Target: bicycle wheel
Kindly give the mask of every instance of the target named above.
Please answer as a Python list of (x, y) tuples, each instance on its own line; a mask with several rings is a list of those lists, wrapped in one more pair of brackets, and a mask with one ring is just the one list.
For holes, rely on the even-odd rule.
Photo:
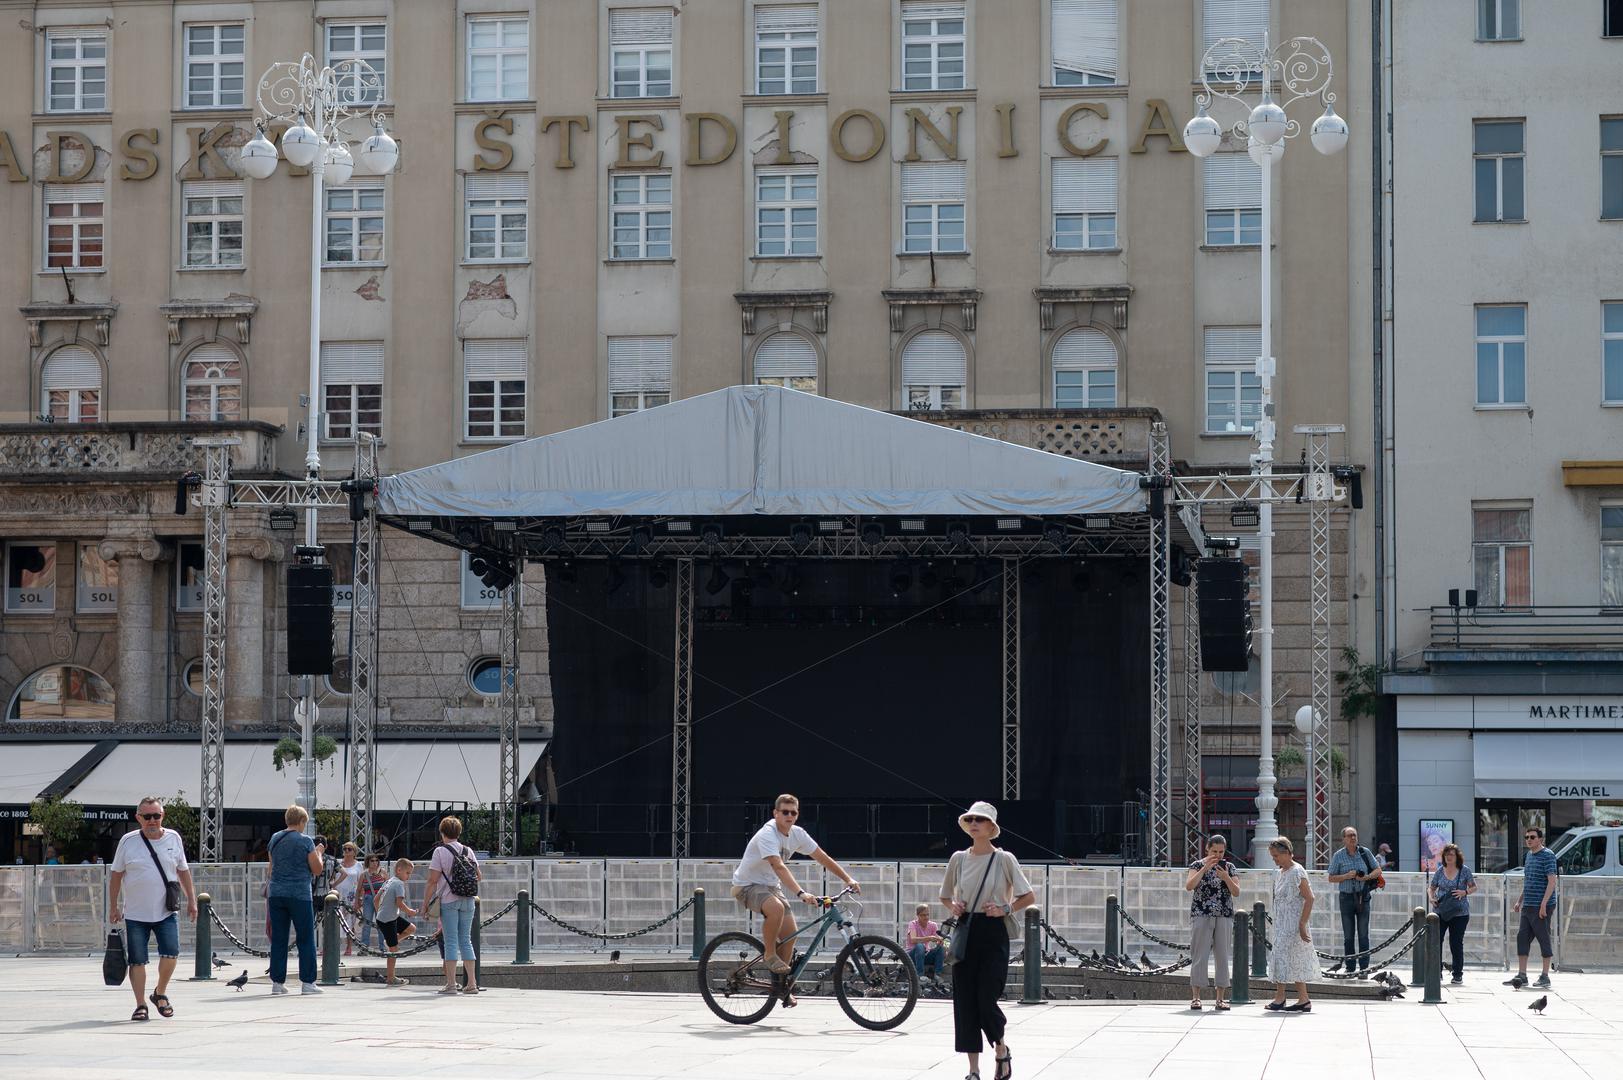
[(778, 989), (775, 977), (764, 967), (762, 943), (757, 937), (741, 932), (728, 932), (715, 937), (703, 949), (698, 967), (699, 990), (706, 1003), (717, 1016), (730, 1023), (747, 1024), (757, 1022), (770, 1012), (777, 1000)]
[(918, 977), (911, 959), (898, 943), (882, 937), (866, 935), (854, 938), (839, 955), (835, 967), (835, 994), (843, 1010), (856, 1024), (872, 1030), (887, 1030), (902, 1024), (914, 1009), (919, 993)]

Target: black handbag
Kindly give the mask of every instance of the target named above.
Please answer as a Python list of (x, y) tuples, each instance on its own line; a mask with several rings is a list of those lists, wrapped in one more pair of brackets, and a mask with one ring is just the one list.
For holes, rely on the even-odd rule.
[(165, 885), (165, 904), (166, 910), (173, 913), (181, 910), (185, 894), (180, 884), (169, 880), (155, 849), (143, 832), (142, 839), (147, 847)]
[(128, 964), (122, 931), (113, 928), (108, 934), (103, 964), (104, 985), (111, 987), (122, 986), (127, 970)]
[(969, 921), (977, 914), (977, 909), (992, 867), (1001, 853), (994, 848), (992, 857), (989, 861), (973, 903), (966, 909), (965, 916), (951, 938), (947, 960), (949, 964), (955, 965), (962, 961), (967, 954)]

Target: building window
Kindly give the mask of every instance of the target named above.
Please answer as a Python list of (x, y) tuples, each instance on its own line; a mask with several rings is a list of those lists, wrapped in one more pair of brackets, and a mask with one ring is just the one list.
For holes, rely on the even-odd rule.
[(1118, 23), (1117, 0), (1050, 0), (1051, 27), (1052, 77), (1054, 86), (1108, 85), (1118, 81)]
[(51, 542), (12, 541), (5, 544), (6, 577), (5, 612), (10, 613), (51, 613), (55, 609), (56, 545)]
[(78, 546), (78, 558), (75, 596), (76, 612), (81, 613), (111, 613), (117, 611), (118, 562), (102, 558), (97, 543), (83, 543)]
[(354, 593), (354, 549), (350, 543), (345, 542), (323, 544), (325, 561), (332, 571), (332, 590), (333, 606), (336, 611), (348, 611), (353, 607)]
[(1481, 406), (1522, 406), (1526, 404), (1526, 305), (1478, 305), (1475, 310), (1476, 334), (1476, 405)]
[[(352, 104), (375, 104), (386, 100), (386, 24), (382, 22), (344, 23), (329, 23), (325, 25), (327, 63), (337, 69), (337, 83), (341, 99)], [(339, 67), (342, 61), (364, 61), (375, 74), (365, 72), (359, 65), (350, 64)]]
[(611, 258), (616, 259), (667, 259), (672, 257), (672, 175), (668, 172), (623, 172), (611, 174)]
[(1478, 222), (1524, 221), (1524, 122), (1520, 120), (1503, 121), (1475, 121), (1473, 125), (1475, 208), (1474, 220)]
[(1222, 153), (1209, 156), (1203, 163), (1206, 246), (1261, 245), (1261, 168), (1245, 153)]
[(927, 330), (913, 336), (904, 347), (901, 358), (901, 372), (903, 395), (907, 408), (911, 411), (957, 410), (964, 407), (964, 396), (967, 383), (967, 353), (964, 343), (947, 331)]
[(384, 186), (381, 178), (354, 180), (342, 187), (325, 189), (325, 261), (330, 264), (376, 264), (384, 262)]
[(1623, 37), (1623, 0), (1603, 0), (1603, 37)]
[(1206, 416), (1205, 431), (1212, 434), (1252, 433), (1261, 413), (1261, 379), (1256, 369), (1261, 347), (1260, 327), (1207, 327), (1203, 333)]
[(1055, 343), (1051, 355), (1054, 384), (1053, 391), (1054, 408), (1114, 408), (1117, 404), (1117, 352), (1113, 341), (1100, 330), (1089, 328), (1077, 328), (1066, 333)]
[(901, 166), (901, 180), (903, 211), (903, 253), (956, 253), (966, 251), (966, 166), (960, 162), (929, 162), (925, 163), (906, 163)]
[(813, 172), (765, 172), (756, 174), (756, 255), (763, 256), (816, 255), (818, 248), (817, 173)]
[(669, 9), (616, 9), (609, 12), (612, 75), (611, 96), (617, 98), (669, 97), (673, 90), (672, 64), (673, 12)]
[(756, 55), (756, 94), (816, 94), (818, 86), (818, 12), (815, 4), (759, 5), (754, 8)]
[(382, 386), (384, 378), (384, 345), (380, 342), (322, 342), (320, 349), (320, 367), (323, 389), (324, 439), (335, 441), (352, 441), (358, 432), (381, 437), (382, 407)]
[(1600, 123), (1602, 202), (1601, 215), (1603, 219), (1616, 220), (1623, 219), (1623, 118), (1603, 118)]
[(189, 352), (183, 366), (182, 393), (184, 419), (191, 422), (236, 421), (242, 419), (242, 360), (228, 347), (216, 343), (200, 345)]
[(464, 434), (467, 439), (520, 439), (525, 433), (527, 377), (527, 348), (524, 340), (464, 341), (465, 415)]
[(44, 184), (46, 268), (98, 269), (104, 266), (104, 185), (99, 183)]
[[(1202, 27), (1202, 53), (1203, 57), (1218, 41), (1227, 38), (1240, 38), (1260, 46), (1269, 27), (1269, 0), (1203, 0)], [(1213, 59), (1221, 63), (1238, 62), (1248, 63), (1254, 58), (1246, 52), (1227, 50), (1214, 54)], [(1253, 67), (1254, 76), (1260, 77), (1260, 68)], [(1216, 67), (1208, 69), (1208, 74), (1218, 74)]]
[(1601, 581), (1602, 605), (1611, 608), (1623, 608), (1623, 505), (1601, 506)]
[(87, 668), (74, 665), (57, 663), (33, 673), (23, 680), (12, 699), (6, 717), (14, 721), (51, 720), (112, 720), (115, 716), (116, 695), (111, 685), (97, 673)]
[(610, 337), (607, 344), (611, 418), (668, 404), (671, 396), (673, 358), (673, 339), (669, 337)]
[(812, 342), (802, 335), (787, 331), (780, 331), (767, 337), (757, 346), (753, 364), (753, 374), (756, 384), (782, 387), (813, 394), (818, 392), (817, 376), (818, 360), (816, 349)]
[[(499, 657), (491, 656), (484, 656), (475, 659), (468, 667), (466, 676), (468, 684), (474, 692), (484, 697), (497, 698), (501, 693), (501, 662)], [(483, 589), (482, 583), (475, 581)]]
[(524, 176), (497, 176), (493, 177), (468, 177), (464, 183), (466, 207), (467, 262), (505, 262), (522, 261), (528, 259), (528, 179)]
[(185, 211), (185, 265), (189, 268), (240, 268), (243, 264), (243, 185), (241, 181), (197, 181), (182, 183), (182, 195)]
[(469, 18), (467, 22), (467, 95), (469, 101), (523, 100), (529, 96), (528, 61), (529, 30), (527, 18)]
[(1114, 158), (1054, 158), (1052, 162), (1053, 248), (1062, 251), (1113, 249), (1118, 248), (1117, 225), (1118, 160)]
[(98, 112), (106, 109), (106, 72), (107, 52), (105, 32), (85, 30), (49, 30), (46, 39), (47, 73), (47, 109), (51, 112)]
[(903, 90), (935, 91), (961, 89), (966, 87), (966, 15), (964, 2), (938, 2), (934, 0), (902, 0)]
[(44, 361), (41, 370), (41, 414), (52, 421), (70, 423), (93, 423), (102, 419), (101, 401), (102, 369), (97, 357), (85, 347), (69, 345), (58, 348)]
[(204, 609), (205, 587), (205, 560), (203, 544), (195, 542), (181, 542), (177, 548), (175, 583), (175, 608), (181, 612), (200, 612)]
[(462, 551), (460, 561), (460, 606), (465, 609), (480, 610), (496, 609), (502, 606), (505, 590), (498, 590), (484, 584), (480, 577), (474, 574), (470, 567), (471, 558), (469, 553)]
[(1530, 606), (1532, 601), (1531, 551), (1531, 508), (1499, 509), (1482, 509), (1473, 507), (1473, 558), (1475, 586), (1480, 607)]
[(1477, 0), (1478, 16), (1478, 39), (1484, 41), (1507, 40), (1517, 40), (1521, 38), (1520, 17), (1520, 0)]
[(185, 26), (186, 91), (185, 99), (187, 108), (217, 108), (240, 107), (245, 104), (245, 24), (231, 24), (190, 24)]
[(1602, 306), (1603, 400), (1608, 404), (1623, 404), (1623, 302), (1605, 302)]

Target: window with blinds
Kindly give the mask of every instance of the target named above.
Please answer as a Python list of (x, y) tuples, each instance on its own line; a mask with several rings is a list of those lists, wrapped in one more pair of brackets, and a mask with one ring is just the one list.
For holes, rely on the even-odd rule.
[(965, 88), (967, 71), (966, 46), (966, 6), (963, 0), (944, 2), (937, 0), (903, 0), (901, 7), (902, 29), (902, 89), (909, 91), (939, 91)]
[(1205, 431), (1214, 434), (1252, 433), (1261, 414), (1261, 380), (1256, 367), (1261, 348), (1260, 327), (1205, 327), (1203, 341), (1205, 388)]
[(610, 415), (616, 417), (670, 403), (674, 338), (659, 336), (634, 337), (610, 337), (607, 344)]
[(783, 387), (813, 394), (817, 393), (817, 352), (812, 342), (802, 335), (788, 331), (780, 331), (767, 337), (757, 346), (753, 366), (754, 379), (757, 384)]
[(754, 9), (756, 76), (756, 93), (764, 95), (781, 94), (808, 94), (817, 92), (819, 47), (817, 4), (758, 4)]
[(901, 167), (901, 188), (903, 232), (902, 253), (954, 253), (967, 251), (966, 214), (966, 164), (962, 162), (903, 163)]
[(184, 242), (184, 265), (188, 268), (213, 268), (234, 269), (243, 266), (244, 200), (243, 182), (239, 180), (184, 181), (182, 187)]
[(1118, 358), (1114, 343), (1104, 332), (1091, 328), (1076, 328), (1064, 334), (1055, 342), (1051, 355), (1054, 384), (1054, 407), (1062, 408), (1114, 407), (1117, 403), (1117, 374)]
[(472, 262), (510, 262), (528, 260), (528, 176), (503, 174), (498, 176), (468, 177), (464, 182), (466, 249), (466, 260)]
[(104, 266), (104, 247), (105, 184), (99, 183), (49, 184), (43, 184), (46, 268), (100, 269)]
[(82, 346), (68, 345), (54, 350), (45, 360), (41, 369), (41, 414), (54, 422), (89, 423), (101, 420), (102, 368), (96, 355)]
[(967, 384), (967, 354), (963, 343), (952, 334), (939, 330), (928, 330), (915, 334), (904, 347), (901, 358), (901, 375), (904, 396), (910, 411), (937, 410), (962, 408), (964, 391)]
[(320, 349), (320, 366), (323, 391), (324, 438), (335, 441), (353, 440), (357, 431), (381, 437), (381, 433), (385, 350), (382, 342), (322, 342)]
[(1261, 169), (1245, 152), (1215, 153), (1203, 161), (1204, 204), (1206, 219), (1206, 245), (1213, 246), (1261, 245)]
[(669, 8), (640, 8), (636, 9), (614, 9), (609, 12), (611, 59), (611, 96), (618, 98), (667, 97), (673, 93), (673, 53), (674, 11)]
[[(1203, 0), (1202, 23), (1202, 44), (1203, 54), (1219, 41), (1226, 38), (1240, 38), (1255, 45), (1256, 49), (1224, 49), (1213, 55), (1213, 61), (1219, 61), (1252, 64), (1260, 50), (1269, 26), (1269, 0)], [(1208, 72), (1215, 72), (1215, 66), (1208, 66)], [(1260, 67), (1252, 69), (1260, 76)]]
[(1066, 157), (1052, 159), (1053, 248), (1058, 251), (1105, 250), (1117, 248), (1118, 158), (1076, 158)]
[(242, 395), (243, 375), (241, 358), (227, 346), (217, 343), (207, 343), (190, 350), (182, 366), (182, 410), (185, 421), (197, 422), (235, 421), (242, 419)]
[(1054, 86), (1107, 85), (1118, 82), (1118, 0), (1050, 0), (1051, 27), (1052, 77)]
[(483, 341), (465, 341), (463, 347), (465, 398), (464, 435), (468, 440), (521, 438), (525, 435), (528, 360), (527, 343), (523, 340), (487, 340)]
[(106, 88), (107, 41), (105, 31), (80, 29), (51, 29), (46, 34), (46, 90), (47, 110), (51, 112), (93, 112), (106, 110), (107, 105)]

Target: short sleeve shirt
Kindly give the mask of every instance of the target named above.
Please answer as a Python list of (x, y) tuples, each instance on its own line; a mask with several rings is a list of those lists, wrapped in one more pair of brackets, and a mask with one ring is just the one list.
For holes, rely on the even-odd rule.
[(430, 860), (430, 868), (439, 872), (434, 895), (443, 903), (447, 903), (467, 899), (452, 892), (449, 884), (450, 876), (454, 867), (453, 852), (459, 857), (471, 857), (471, 852), (466, 846), (457, 841), (441, 842), (436, 846)]
[(353, 904), (360, 878), (364, 868), (359, 862), (347, 868), (340, 863), (334, 870), (334, 887), (340, 898), (346, 904)]
[[(1192, 915), (1230, 918), (1234, 915), (1233, 896), (1214, 868), (1205, 871), (1193, 891), (1190, 910)], [(1218, 864), (1231, 878), (1235, 873), (1235, 867), (1225, 859)], [(1204, 859), (1191, 863), (1190, 870), (1198, 869), (1203, 865)]]
[(110, 870), (124, 874), (121, 890), (121, 902), (126, 919), (142, 922), (162, 922), (174, 913), (167, 911), (164, 875), (170, 881), (178, 882), (178, 872), (190, 869), (184, 853), (183, 841), (177, 831), (165, 828), (161, 838), (151, 842), (163, 866), (162, 877), (144, 841), (140, 830), (129, 832), (120, 839)]
[(788, 835), (781, 834), (774, 821), (767, 821), (752, 837), (732, 877), (733, 884), (738, 886), (755, 885), (771, 886), (780, 884), (779, 878), (767, 859), (774, 855), (787, 862), (795, 853), (811, 857), (818, 849), (818, 845), (800, 825), (792, 826)]
[(268, 846), (271, 862), (271, 872), (268, 893), (271, 897), (311, 899), (313, 876), (309, 868), (308, 855), (315, 850), (313, 840), (301, 832), (285, 830), (273, 836)]
[[(1372, 855), (1366, 863), (1365, 857), (1366, 849), (1361, 846), (1353, 853), (1349, 853), (1343, 844), (1337, 847), (1328, 864), (1328, 875), (1338, 875), (1362, 870), (1367, 873), (1375, 863)], [(1363, 883), (1355, 878), (1349, 878), (1338, 883), (1339, 892), (1350, 893), (1363, 889)]]
[(1535, 911), (1543, 899), (1550, 877), (1557, 873), (1557, 861), (1555, 855), (1547, 847), (1527, 856), (1524, 866), (1525, 877), (1522, 903), (1524, 907), (1531, 906)]
[(1446, 919), (1469, 913), (1469, 898), (1456, 898), (1452, 894), (1455, 889), (1467, 889), (1474, 879), (1470, 868), (1461, 866), (1453, 878), (1445, 876), (1445, 870), (1440, 867), (1434, 872), (1430, 880), (1431, 886), (1436, 890), (1438, 897), (1434, 904), (1434, 909), (1439, 918)]
[(379, 922), (387, 922), (398, 918), (400, 914), (398, 904), (405, 896), (405, 882), (397, 877), (391, 877), (383, 887), (377, 896), (375, 919)]

